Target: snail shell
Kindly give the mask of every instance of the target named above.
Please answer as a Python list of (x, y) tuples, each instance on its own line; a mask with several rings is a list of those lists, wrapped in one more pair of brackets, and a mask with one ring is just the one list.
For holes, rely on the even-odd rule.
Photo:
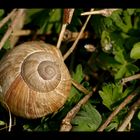
[(2, 91), (0, 96), (5, 103), (9, 106), (11, 112), (16, 115), (21, 117), (28, 118), (32, 119), (41, 117), (47, 115), (56, 111), (62, 107), (67, 99), (71, 86), (71, 78), (68, 69), (64, 63), (63, 58), (60, 51), (55, 46), (41, 42), (37, 41), (33, 41), (31, 42), (27, 42), (20, 45), (16, 47), (12, 50), (5, 56), (4, 56), (0, 62), (0, 84)]

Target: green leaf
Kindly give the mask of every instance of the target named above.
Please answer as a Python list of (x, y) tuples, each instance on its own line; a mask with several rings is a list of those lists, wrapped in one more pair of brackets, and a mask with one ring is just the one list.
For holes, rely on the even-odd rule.
[(62, 14), (62, 10), (60, 9), (56, 9), (52, 10), (49, 14), (49, 16), (48, 21), (43, 20), (45, 21), (41, 23), (43, 24), (38, 32), (41, 33), (47, 32), (51, 32), (51, 31), (54, 26), (54, 31), (55, 29), (56, 33), (60, 33), (59, 32), (61, 28), (61, 24), (60, 23), (62, 22), (60, 22)]
[(27, 15), (25, 20), (25, 24), (27, 24), (33, 20), (34, 20), (34, 18), (38, 16), (38, 14), (42, 12), (44, 9), (39, 9), (41, 8), (36, 9), (34, 8), (30, 8), (32, 9), (27, 9), (26, 14)]
[(88, 102), (89, 103), (85, 104), (77, 114), (75, 118), (73, 119), (71, 123), (72, 123), (73, 127), (72, 131), (93, 131), (97, 130), (97, 129), (101, 123), (102, 119), (101, 116), (97, 110)]
[(0, 9), (0, 17), (3, 16), (4, 12), (4, 10), (2, 9)]
[(110, 84), (106, 84), (101, 88), (103, 89), (99, 91), (99, 94), (103, 101), (103, 103), (108, 109), (113, 110), (112, 106), (118, 101), (120, 100), (123, 94), (122, 95), (123, 90), (123, 86), (121, 84), (117, 84), (109, 83)]
[(32, 132), (32, 130), (31, 130), (29, 125), (27, 124), (23, 125), (24, 132), (25, 131)]
[[(79, 102), (79, 100), (82, 96), (83, 95), (79, 92), (78, 88), (77, 90), (74, 86), (72, 86), (69, 97), (67, 101), (72, 104), (72, 103), (76, 103), (78, 100)], [(78, 82), (78, 83), (82, 83), (80, 82), (82, 81), (84, 77), (83, 73), (82, 66), (80, 63), (79, 65), (77, 65), (75, 72), (72, 73), (72, 78)]]
[(115, 53), (115, 57), (114, 57), (116, 61), (122, 64), (124, 64), (126, 61), (124, 57), (123, 51), (121, 50)]
[(132, 9), (127, 9), (127, 11), (129, 15), (133, 15), (136, 9), (130, 8)]
[(131, 63), (128, 63), (126, 66), (127, 70), (125, 76), (127, 76), (127, 77), (132, 75), (139, 71), (139, 67)]
[(61, 22), (62, 16), (62, 9), (30, 9), (28, 10), (27, 11), (26, 24), (31, 24), (34, 28), (38, 28), (37, 32), (41, 34), (46, 33), (53, 33), (51, 32), (59, 33), (61, 28), (62, 20)]
[(105, 129), (105, 131), (109, 132), (110, 131), (116, 128), (117, 128), (118, 124), (119, 123), (113, 122), (109, 124)]
[(0, 126), (7, 124), (5, 122), (0, 120)]
[(132, 49), (130, 53), (130, 57), (133, 59), (140, 59), (140, 42), (138, 42), (134, 44)]
[(118, 78), (118, 80), (122, 78), (126, 72), (127, 71), (126, 66), (127, 65), (122, 65), (118, 71), (115, 75), (115, 79), (117, 80)]
[(126, 13), (125, 9), (124, 11), (122, 10), (116, 10), (118, 11), (114, 11), (110, 17), (111, 17), (117, 27), (122, 31), (126, 33), (130, 30), (131, 26), (129, 25), (131, 25), (130, 20), (130, 15), (129, 17), (128, 13)]
[(74, 72), (72, 75), (73, 79), (77, 81), (79, 83), (83, 80), (84, 76), (83, 74), (82, 65), (80, 64), (78, 64), (76, 68), (75, 74)]
[(140, 111), (139, 111), (137, 116), (140, 121)]
[(108, 53), (111, 52), (112, 48), (112, 44), (109, 32), (108, 32), (104, 30), (102, 33), (101, 38), (101, 42), (102, 50)]
[(121, 65), (113, 58), (113, 57), (106, 53), (101, 52), (99, 55), (97, 60), (99, 64), (98, 64), (101, 68), (106, 70), (107, 69), (116, 68)]

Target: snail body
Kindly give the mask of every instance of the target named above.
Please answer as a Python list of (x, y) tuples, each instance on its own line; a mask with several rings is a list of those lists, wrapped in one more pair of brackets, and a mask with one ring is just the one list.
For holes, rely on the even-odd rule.
[(2, 91), (0, 96), (2, 99), (9, 107), (11, 112), (16, 115), (21, 117), (33, 119), (45, 116), (56, 111), (62, 107), (66, 101), (68, 97), (71, 86), (71, 78), (68, 69), (64, 63), (63, 58), (60, 51), (55, 46), (41, 42), (37, 41), (33, 41), (29, 42), (26, 42), (16, 47), (1, 59), (0, 64), (0, 84)]

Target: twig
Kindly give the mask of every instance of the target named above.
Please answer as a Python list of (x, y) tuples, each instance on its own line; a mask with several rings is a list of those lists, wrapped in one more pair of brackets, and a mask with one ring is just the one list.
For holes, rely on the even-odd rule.
[(85, 94), (89, 94), (89, 91), (80, 84), (74, 80), (72, 78), (72, 83), (77, 89)]
[(125, 106), (136, 96), (138, 91), (140, 90), (138, 89), (136, 90), (131, 94), (117, 107), (110, 115), (105, 122), (101, 125), (97, 131), (100, 132), (104, 130), (112, 120)]
[(60, 48), (61, 43), (63, 39), (63, 36), (65, 32), (67, 25), (70, 24), (74, 11), (74, 9), (64, 9), (63, 23), (61, 31), (59, 37), (57, 44), (57, 48)]
[(60, 48), (61, 43), (63, 39), (64, 34), (67, 26), (67, 24), (63, 24), (62, 27), (59, 37), (57, 44), (57, 48)]
[(111, 15), (113, 11), (120, 10), (118, 9), (105, 9), (96, 11), (85, 12), (81, 13), (81, 16), (90, 15), (100, 14), (107, 17)]
[(68, 112), (66, 116), (62, 121), (62, 122), (61, 126), (60, 131), (70, 131), (72, 127), (71, 122), (70, 124), (71, 121), (75, 116), (80, 109), (82, 105), (84, 105), (92, 95), (92, 93), (90, 93), (88, 94), (75, 105), (74, 108), (73, 108)]
[(125, 83), (133, 80), (140, 79), (140, 74), (135, 74), (135, 75), (128, 77), (124, 78), (120, 81), (122, 81), (122, 84), (126, 84)]
[(14, 29), (17, 24), (20, 17), (20, 15), (21, 17), (24, 11), (24, 9), (20, 9), (17, 11), (17, 15), (16, 15), (14, 20), (13, 21), (11, 25), (8, 29), (4, 36), (3, 37), (0, 43), (0, 50), (2, 48), (6, 41), (9, 37), (11, 33)]
[[(86, 20), (78, 35), (77, 38), (71, 47), (66, 53), (65, 55), (64, 53), (64, 60), (71, 54), (76, 47), (77, 44), (80, 38), (84, 31), (91, 16), (92, 15), (89, 15)], [(91, 9), (92, 12), (94, 9)]]
[(124, 131), (125, 129), (132, 119), (135, 113), (140, 105), (140, 98), (132, 105), (128, 114), (125, 118), (123, 122), (119, 127), (117, 131)]
[(10, 35), (15, 36), (26, 36), (31, 34), (33, 32), (30, 30), (24, 30), (20, 29), (22, 30), (18, 30), (12, 31), (14, 32)]
[(3, 101), (0, 102), (7, 108), (7, 109), (9, 113), (9, 124), (8, 128), (9, 128), (8, 130), (10, 133), (12, 124), (12, 119), (10, 109), (8, 105)]
[[(76, 40), (77, 36), (78, 36), (79, 32), (73, 32), (67, 29), (68, 30), (65, 30), (63, 38), (62, 42), (63, 41), (70, 41), (68, 42)], [(81, 39), (86, 39), (91, 36), (94, 36), (92, 34), (87, 31), (83, 32), (83, 33), (80, 38)]]
[(0, 23), (0, 28), (12, 17), (17, 9), (13, 9), (4, 19), (3, 17), (3, 21), (2, 19)]

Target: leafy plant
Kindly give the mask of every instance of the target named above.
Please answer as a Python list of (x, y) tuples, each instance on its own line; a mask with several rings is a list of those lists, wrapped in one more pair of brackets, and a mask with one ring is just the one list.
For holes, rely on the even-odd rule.
[(101, 123), (102, 119), (100, 114), (89, 102), (83, 106), (76, 116), (72, 121), (73, 128), (72, 131), (93, 131), (97, 130), (97, 129)]
[[(130, 8), (118, 9), (112, 12), (112, 14), (108, 16), (104, 16), (103, 14), (96, 14), (92, 15), (86, 27), (79, 40), (75, 49), (65, 62), (71, 74), (71, 78), (90, 91), (94, 91), (93, 95), (86, 104), (82, 106), (80, 110), (72, 120), (71, 122), (72, 126), (72, 131), (98, 131), (98, 129), (106, 120), (113, 111), (132, 93), (139, 87), (139, 79), (140, 65), (139, 61), (140, 57), (140, 9)], [(17, 44), (28, 41), (37, 40), (42, 40), (48, 43), (53, 42), (56, 46), (63, 22), (64, 9), (56, 8), (58, 9), (26, 9), (26, 16), (24, 26), (20, 32), (28, 30), (32, 32), (28, 34), (21, 36)], [(86, 95), (73, 86), (72, 85), (70, 94), (64, 106), (55, 113), (36, 120), (29, 120), (17, 118), (17, 124), (13, 127), (21, 128), (21, 131), (59, 131), (62, 124), (62, 121), (67, 114), (67, 113)], [(81, 16), (81, 13), (88, 11), (90, 9), (75, 9), (72, 18), (71, 23), (67, 25), (66, 29), (69, 30), (68, 35), (71, 39), (66, 41), (62, 39), (62, 45), (60, 49), (63, 53), (62, 54), (70, 48), (77, 37), (86, 20), (87, 16)], [(117, 129), (123, 121), (132, 106), (131, 105), (140, 97), (136, 96), (133, 101), (132, 99), (112, 120), (104, 130), (108, 132), (111, 131), (117, 131)], [(130, 131), (133, 130), (140, 130), (139, 123), (140, 125), (140, 114), (138, 109), (130, 123), (131, 123)], [(8, 37), (0, 52), (0, 58), (11, 48), (9, 39)], [(9, 20), (0, 30), (0, 39), (2, 39), (13, 20)], [(1, 116), (0, 121), (0, 128), (4, 127), (8, 124), (4, 119), (3, 109), (0, 109)], [(9, 11), (0, 8), (0, 23), (9, 13)], [(88, 45), (94, 49), (91, 51), (84, 47)], [(95, 11), (101, 11), (106, 9), (95, 9)], [(128, 131), (128, 127), (124, 129)]]

